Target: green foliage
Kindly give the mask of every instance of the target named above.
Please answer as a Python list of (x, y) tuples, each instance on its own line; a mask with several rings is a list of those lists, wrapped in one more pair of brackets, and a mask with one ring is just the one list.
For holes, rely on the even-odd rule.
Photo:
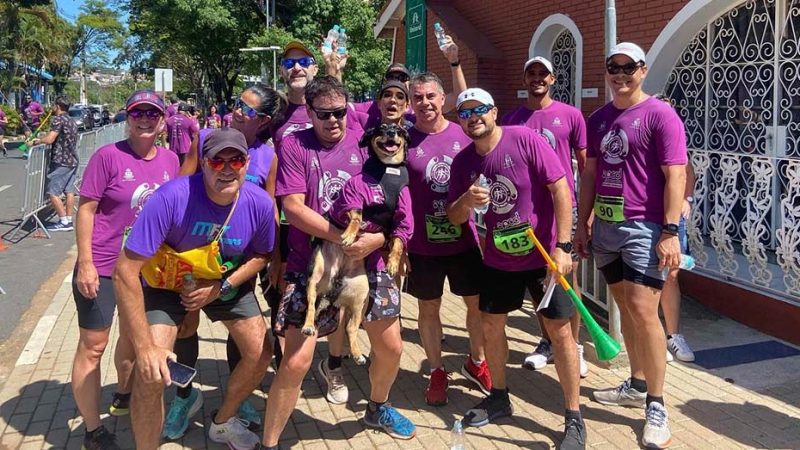
[(22, 127), (22, 116), (18, 113), (14, 107), (7, 105), (0, 105), (0, 109), (2, 109), (5, 114), (8, 121), (8, 125), (6, 125), (6, 135), (13, 135), (21, 131)]

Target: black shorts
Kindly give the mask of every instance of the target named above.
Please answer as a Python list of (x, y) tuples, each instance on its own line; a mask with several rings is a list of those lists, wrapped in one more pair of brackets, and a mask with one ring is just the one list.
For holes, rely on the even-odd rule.
[[(481, 286), (479, 308), (483, 312), (493, 314), (506, 314), (522, 307), (526, 288), (531, 295), (534, 305), (538, 306), (544, 295), (544, 287), (543, 283), (548, 272), (545, 268), (516, 272), (502, 271), (487, 266), (484, 270)], [(549, 319), (560, 320), (569, 319), (575, 312), (575, 308), (571, 299), (564, 289), (557, 283), (549, 304), (545, 309), (536, 312)]]
[[(161, 324), (177, 326), (181, 325), (188, 312), (181, 303), (180, 294), (169, 290), (144, 287), (144, 299), (147, 318), (150, 325)], [(227, 301), (217, 299), (201, 308), (212, 322), (244, 319), (260, 315), (261, 311), (255, 296), (251, 282), (248, 282), (239, 287), (239, 291), (235, 297)]]
[(99, 288), (96, 299), (89, 299), (83, 296), (78, 289), (77, 284), (76, 275), (74, 272), (72, 282), (72, 289), (78, 315), (78, 323), (80, 328), (91, 330), (102, 330), (108, 328), (112, 325), (116, 307), (116, 299), (112, 282), (111, 277), (99, 276)]
[(450, 290), (453, 294), (461, 296), (469, 296), (478, 295), (480, 291), (480, 279), (484, 268), (479, 247), (475, 247), (462, 253), (445, 256), (430, 256), (408, 253), (411, 270), (407, 275), (408, 293), (421, 300), (430, 300), (442, 298), (445, 278), (449, 281)]

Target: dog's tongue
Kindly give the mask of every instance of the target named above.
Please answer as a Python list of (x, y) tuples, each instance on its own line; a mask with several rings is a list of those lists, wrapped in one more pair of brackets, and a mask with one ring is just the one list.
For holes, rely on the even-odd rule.
[(393, 143), (386, 143), (386, 145), (384, 147), (385, 151), (390, 152), (388, 153), (393, 153), (397, 151), (399, 147), (397, 144)]

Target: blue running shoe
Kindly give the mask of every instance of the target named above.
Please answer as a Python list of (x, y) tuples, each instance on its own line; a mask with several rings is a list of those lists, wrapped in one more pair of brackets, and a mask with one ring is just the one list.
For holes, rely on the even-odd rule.
[(375, 428), (381, 428), (394, 438), (407, 440), (413, 438), (416, 433), (416, 426), (387, 402), (382, 405), (373, 413), (368, 406), (363, 420), (366, 425)]
[(178, 439), (183, 436), (187, 429), (189, 424), (189, 419), (199, 411), (203, 403), (203, 398), (201, 393), (197, 388), (193, 388), (188, 398), (184, 399), (177, 396), (172, 401), (165, 421), (163, 433), (164, 438), (171, 440)]
[(256, 425), (260, 426), (262, 422), (262, 414), (257, 411), (253, 406), (247, 398), (241, 404), (237, 412), (237, 417), (246, 421), (251, 425)]

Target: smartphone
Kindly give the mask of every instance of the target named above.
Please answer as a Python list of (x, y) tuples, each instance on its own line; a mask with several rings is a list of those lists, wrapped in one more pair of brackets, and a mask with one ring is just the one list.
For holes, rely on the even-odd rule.
[(184, 388), (188, 386), (196, 375), (197, 373), (196, 369), (180, 363), (168, 360), (168, 366), (172, 383), (177, 386)]

